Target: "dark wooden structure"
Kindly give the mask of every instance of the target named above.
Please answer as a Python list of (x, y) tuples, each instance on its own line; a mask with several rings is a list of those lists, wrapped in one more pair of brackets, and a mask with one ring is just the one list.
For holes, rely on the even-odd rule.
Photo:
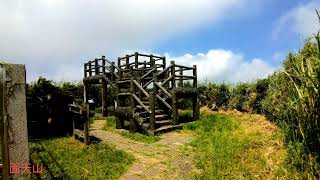
[[(193, 119), (196, 120), (199, 118), (199, 108), (197, 86), (197, 70), (196, 66), (190, 67), (179, 65), (172, 61), (167, 65), (166, 58), (158, 56), (141, 54), (137, 52), (133, 54), (118, 58), (117, 65), (113, 62), (109, 61), (104, 57), (90, 61), (84, 64), (84, 77), (83, 81), (85, 90), (84, 91), (85, 103), (87, 104), (86, 86), (89, 84), (102, 84), (102, 98), (102, 113), (105, 117), (108, 114), (107, 109), (107, 87), (109, 86), (114, 89), (116, 98), (114, 103), (116, 120), (116, 128), (120, 129), (124, 128), (124, 120), (130, 121), (130, 129), (132, 132), (143, 131), (153, 135), (154, 134), (171, 130), (177, 128), (182, 127), (182, 123), (179, 121), (177, 103), (178, 98), (191, 98), (193, 103)], [(188, 88), (177, 87), (177, 83), (182, 84), (186, 81), (192, 81), (192, 87)]]

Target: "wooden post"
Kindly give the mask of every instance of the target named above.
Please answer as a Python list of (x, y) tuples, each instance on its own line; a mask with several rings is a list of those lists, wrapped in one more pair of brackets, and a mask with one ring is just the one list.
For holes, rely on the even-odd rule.
[[(135, 101), (133, 97), (133, 94), (135, 94), (135, 89), (134, 84), (133, 82), (134, 78), (132, 75), (130, 79), (131, 80), (130, 83), (130, 92), (131, 94), (130, 99), (130, 103), (132, 114), (129, 118), (130, 122), (130, 132), (134, 132), (133, 133), (137, 131), (137, 125), (134, 119), (134, 113), (135, 105)], [(132, 65), (130, 68), (131, 72), (132, 70)]]
[(105, 56), (102, 56), (102, 72), (104, 76), (106, 72), (106, 66), (105, 68), (106, 64)]
[(84, 63), (84, 77), (87, 77), (87, 63)]
[(99, 59), (95, 59), (95, 75), (98, 75), (99, 73), (98, 60)]
[(156, 96), (155, 92), (150, 92), (150, 97), (149, 102), (150, 112), (151, 110), (150, 115), (150, 130), (153, 131), (155, 130), (155, 102)]
[(111, 82), (114, 82), (115, 78), (115, 62), (112, 62), (111, 65), (110, 70), (111, 68)]
[(92, 64), (91, 63), (93, 62), (89, 61), (88, 63), (89, 67), (88, 69), (89, 73), (89, 77), (93, 76), (92, 75)]
[[(2, 159), (3, 165), (3, 169), (5, 170), (4, 179), (9, 173), (9, 169), (8, 163), (28, 164), (29, 162), (28, 134), (27, 127), (27, 119), (26, 96), (26, 73), (24, 65), (16, 64), (5, 64), (1, 65), (2, 73), (2, 80), (0, 77), (1, 85), (2, 85), (1, 89), (2, 93), (0, 93), (2, 110), (1, 113), (1, 121), (3, 121), (3, 127), (2, 125), (3, 135), (2, 141), (4, 148), (4, 153), (5, 157)], [(20, 173), (10, 175), (12, 179), (30, 179), (30, 174), (21, 172), (23, 171), (21, 169)]]
[(197, 89), (196, 90), (196, 93), (193, 98), (193, 118), (194, 120), (198, 120), (199, 118), (200, 113), (199, 100), (199, 94), (197, 88), (197, 69), (196, 65), (193, 65), (193, 76), (195, 77), (193, 81), (193, 88)]
[(177, 102), (177, 98), (176, 93), (173, 89), (172, 96), (172, 116), (173, 124), (178, 124), (178, 118), (177, 120), (178, 115)]
[(150, 67), (154, 67), (155, 62), (152, 54), (150, 56), (150, 65), (151, 63)]
[(7, 92), (6, 73), (6, 69), (0, 66), (0, 111), (1, 115), (0, 124), (0, 131), (1, 137), (0, 135), (1, 145), (1, 149), (2, 169), (2, 174), (4, 179), (9, 179), (10, 175), (9, 172), (9, 157), (8, 138), (8, 133), (7, 122), (5, 117), (7, 116), (6, 113), (6, 108), (5, 97), (7, 96)]
[(126, 55), (126, 69), (129, 69), (129, 55)]
[(138, 52), (135, 52), (135, 67), (137, 70), (138, 66)]
[(197, 88), (197, 66), (195, 65), (193, 65), (193, 76), (195, 77), (193, 81), (193, 87), (196, 88)]
[(102, 115), (103, 117), (107, 117), (108, 115), (108, 107), (107, 100), (108, 102), (107, 95), (107, 83), (104, 79), (102, 82)]
[(163, 57), (163, 71), (166, 67), (166, 57)]
[(121, 62), (121, 58), (119, 56), (118, 58), (118, 66), (120, 69)]
[(183, 77), (181, 77), (183, 74), (183, 68), (181, 67), (179, 67), (179, 76), (180, 74), (179, 81), (179, 86), (182, 87), (183, 87)]
[(173, 61), (171, 61), (171, 77), (172, 75), (171, 83), (171, 87), (173, 91), (176, 87), (175, 78), (175, 62)]
[(118, 95), (120, 92), (120, 90), (117, 82), (118, 80), (117, 78), (116, 81), (116, 95), (115, 110), (116, 127), (116, 129), (123, 129), (124, 127), (124, 122), (122, 118), (120, 117), (118, 112), (120, 105), (120, 100)]
[(90, 140), (89, 139), (89, 106), (88, 102), (86, 88), (87, 90), (87, 85), (84, 85), (84, 104), (83, 111), (85, 116), (84, 129), (84, 144), (87, 145), (88, 145)]

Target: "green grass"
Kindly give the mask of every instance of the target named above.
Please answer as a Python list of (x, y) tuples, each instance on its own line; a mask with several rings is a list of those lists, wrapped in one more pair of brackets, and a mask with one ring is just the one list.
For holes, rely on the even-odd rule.
[(80, 142), (71, 138), (59, 138), (30, 143), (30, 150), (31, 154), (30, 157), (33, 163), (43, 164), (46, 169), (40, 178), (43, 179), (55, 179), (53, 178), (62, 179), (114, 179), (125, 173), (128, 167), (134, 160), (133, 156), (123, 151), (115, 149), (115, 147), (105, 143), (97, 143), (85, 146)]
[(297, 177), (297, 173), (289, 171), (285, 166), (286, 151), (282, 143), (282, 133), (274, 126), (260, 116), (254, 115), (206, 114), (202, 115), (201, 120), (184, 125), (184, 131), (193, 133), (198, 138), (189, 144), (194, 147), (193, 156), (196, 166), (201, 172), (194, 174), (194, 179), (248, 179), (257, 178), (268, 179), (293, 177)]
[(161, 138), (158, 136), (150, 136), (143, 134), (137, 133), (121, 132), (120, 134), (125, 137), (130, 139), (136, 141), (148, 144), (151, 144), (156, 142), (160, 140)]
[[(154, 143), (160, 140), (161, 139), (160, 136), (150, 136), (145, 134), (135, 133), (131, 133), (123, 131), (117, 131), (115, 130), (116, 126), (115, 117), (113, 116), (109, 117), (108, 116), (105, 120), (105, 125), (104, 129), (108, 131), (111, 131), (119, 134), (122, 135), (122, 136), (132, 140), (148, 144)], [(128, 126), (128, 124), (125, 124), (125, 126)], [(125, 123), (127, 122), (126, 120)]]

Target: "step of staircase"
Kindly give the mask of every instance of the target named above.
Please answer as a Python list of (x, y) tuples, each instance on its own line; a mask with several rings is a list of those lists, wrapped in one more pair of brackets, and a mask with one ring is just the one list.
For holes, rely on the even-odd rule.
[(156, 129), (155, 129), (153, 133), (156, 134), (162, 133), (170, 131), (177, 129), (182, 129), (183, 125), (184, 124), (180, 124), (178, 125), (168, 125), (162, 126)]

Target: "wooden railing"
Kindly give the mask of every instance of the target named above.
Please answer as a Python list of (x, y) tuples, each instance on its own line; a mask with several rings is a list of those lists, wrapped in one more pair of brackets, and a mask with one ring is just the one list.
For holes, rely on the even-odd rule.
[(90, 61), (84, 64), (84, 77), (89, 77), (102, 74), (103, 75), (105, 75), (107, 73), (111, 73), (111, 79), (112, 81), (119, 77), (118, 75), (118, 71), (120, 70), (115, 64), (114, 62), (111, 62), (106, 59), (105, 56), (101, 56), (103, 57), (99, 59), (98, 58), (94, 59), (96, 60)]

